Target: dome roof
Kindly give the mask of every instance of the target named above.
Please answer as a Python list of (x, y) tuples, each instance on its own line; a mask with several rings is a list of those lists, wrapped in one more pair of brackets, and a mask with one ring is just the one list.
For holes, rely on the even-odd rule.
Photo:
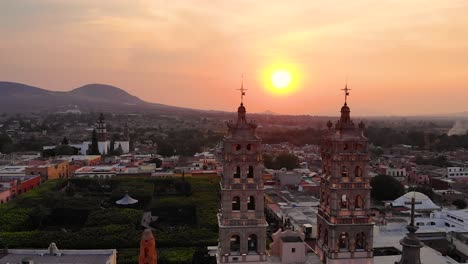
[(243, 103), (241, 103), (238, 109), (238, 112), (241, 113), (245, 113), (246, 112), (246, 108), (244, 107)]
[(392, 206), (401, 206), (409, 208), (411, 207), (412, 198), (414, 197), (416, 202), (415, 206), (415, 210), (436, 210), (440, 209), (440, 207), (433, 203), (431, 199), (426, 195), (422, 193), (413, 191), (411, 191), (398, 198), (392, 202)]
[(410, 200), (414, 197), (416, 202), (422, 202), (428, 200), (430, 200), (430, 198), (426, 195), (420, 192), (412, 191), (403, 195), (403, 197), (404, 197)]
[(341, 112), (350, 112), (350, 108), (348, 107), (346, 103), (345, 103), (341, 109)]

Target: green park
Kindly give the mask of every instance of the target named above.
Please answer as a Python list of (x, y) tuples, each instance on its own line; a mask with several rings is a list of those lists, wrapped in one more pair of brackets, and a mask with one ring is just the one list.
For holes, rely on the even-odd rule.
[[(48, 181), (33, 190), (18, 197), (11, 202), (0, 206), (0, 248), (45, 248), (54, 241), (60, 249), (117, 249), (118, 263), (129, 264), (138, 263), (139, 245), (142, 233), (144, 229), (141, 225), (143, 214), (150, 211), (156, 219), (149, 224), (153, 231), (161, 264), (179, 264), (192, 263), (193, 255), (203, 251), (208, 246), (217, 245), (218, 230), (216, 216), (219, 204), (218, 179), (213, 177), (176, 177), (172, 178), (121, 178), (105, 179), (79, 178)], [(127, 194), (139, 202), (135, 204), (123, 206), (114, 203)]]

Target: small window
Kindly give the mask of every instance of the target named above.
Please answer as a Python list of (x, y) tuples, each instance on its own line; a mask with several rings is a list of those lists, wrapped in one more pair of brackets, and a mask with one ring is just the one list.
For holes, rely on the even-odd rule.
[(249, 151), (253, 150), (252, 149), (252, 144), (247, 144), (246, 149)]
[(239, 211), (240, 209), (240, 198), (238, 196), (234, 196), (236, 197), (233, 197), (232, 202), (232, 210), (235, 211)]
[(247, 176), (247, 178), (253, 178), (254, 176), (254, 170), (253, 166), (249, 166)]
[(254, 196), (250, 196), (249, 195), (248, 200), (247, 206), (248, 210), (255, 210), (255, 198)]
[(348, 177), (348, 171), (346, 167), (347, 166), (342, 166), (342, 168), (341, 173), (342, 177)]
[(295, 248), (291, 248), (291, 252), (294, 253), (296, 252), (296, 249)]
[(347, 209), (348, 207), (348, 200), (347, 196), (343, 194), (341, 198), (341, 208), (343, 209)]
[(237, 166), (236, 168), (236, 172), (234, 173), (233, 178), (240, 178), (241, 174), (241, 170), (240, 166)]
[(236, 144), (236, 151), (240, 151), (241, 149), (241, 145), (240, 144)]

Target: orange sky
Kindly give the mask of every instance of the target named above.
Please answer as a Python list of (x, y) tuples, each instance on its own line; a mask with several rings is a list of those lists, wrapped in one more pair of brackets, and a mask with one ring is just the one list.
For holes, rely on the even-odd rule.
[[(193, 0), (189, 1), (155, 0), (16, 0), (0, 2), (0, 80), (19, 82), (55, 90), (67, 90), (89, 83), (104, 83), (118, 86), (147, 101), (196, 108), (234, 111), (237, 107), (240, 76), (244, 72), (244, 83), (248, 91), (245, 101), (249, 112), (262, 112), (268, 110), (279, 113), (320, 115), (337, 114), (343, 100), (341, 90), (348, 75), (348, 85), (351, 90), (350, 106), (355, 115), (402, 115), (444, 113), (468, 111), (468, 0), (364, 0), (360, 1), (270, 0)], [(291, 94), (278, 96), (267, 92), (261, 75), (270, 65), (292, 65), (298, 72), (297, 90)]]

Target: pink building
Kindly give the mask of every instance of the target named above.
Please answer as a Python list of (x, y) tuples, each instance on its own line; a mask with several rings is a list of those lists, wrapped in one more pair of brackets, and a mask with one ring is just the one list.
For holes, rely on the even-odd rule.
[(35, 175), (33, 176), (0, 176), (0, 203), (2, 204), (7, 202), (18, 195), (19, 195), (39, 186), (41, 183), (41, 175)]

